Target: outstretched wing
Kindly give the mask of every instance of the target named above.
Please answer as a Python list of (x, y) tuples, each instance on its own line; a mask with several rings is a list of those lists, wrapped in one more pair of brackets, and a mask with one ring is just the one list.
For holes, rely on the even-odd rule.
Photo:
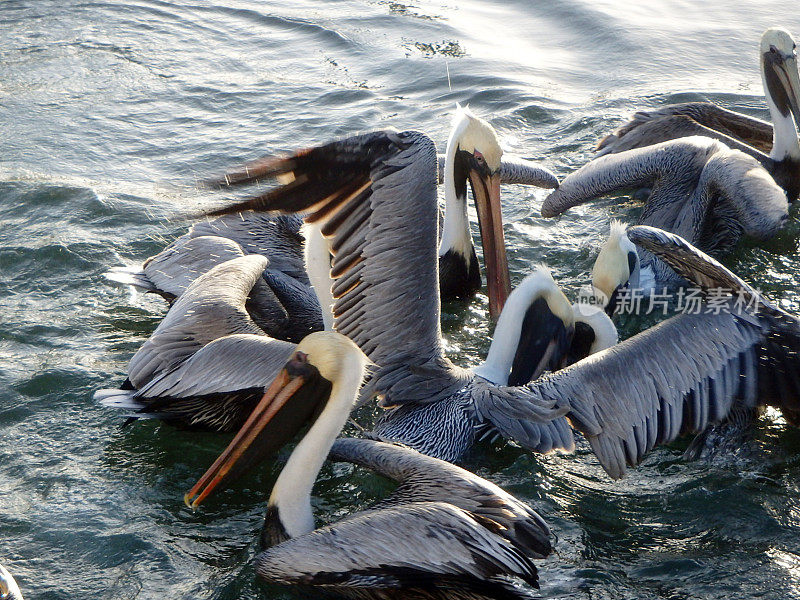
[(737, 302), (757, 318), (766, 331), (765, 340), (759, 351), (758, 383), (759, 387), (759, 404), (769, 404), (780, 408), (785, 416), (792, 424), (800, 426), (800, 379), (797, 375), (800, 370), (800, 322), (797, 317), (788, 313), (776, 305), (717, 261), (696, 248), (677, 235), (651, 227), (637, 226), (629, 229), (631, 240), (655, 254), (685, 278), (707, 291), (715, 288), (736, 298)]
[(757, 378), (758, 349), (764, 338), (764, 332), (757, 321), (724, 312), (720, 314), (682, 314), (667, 320), (611, 348), (593, 355), (527, 386), (536, 397), (569, 403), (568, 417), (572, 425), (587, 437), (603, 468), (615, 479), (624, 476), (627, 465), (634, 466), (656, 445), (670, 442), (683, 433), (698, 432), (725, 418), (735, 400), (753, 407), (758, 399)]
[(740, 294), (746, 306), (760, 305), (764, 309), (785, 314), (757, 291), (715, 259), (693, 246), (679, 235), (653, 227), (642, 225), (627, 228), (627, 235), (632, 242), (659, 257), (681, 276), (706, 291), (713, 289), (727, 290), (728, 294)]
[(377, 588), (419, 591), (459, 586), (460, 590), (493, 589), (496, 597), (515, 597), (511, 593), (501, 596), (497, 593), (503, 584), (495, 578), (502, 576), (516, 576), (533, 585), (537, 585), (537, 571), (531, 560), (504, 539), (491, 531), (492, 524), (476, 518), (465, 511), (443, 502), (418, 502), (396, 507), (364, 511), (337, 523), (291, 539), (266, 550), (255, 558), (256, 571), (265, 580), (278, 583), (311, 585), (334, 589)]
[(601, 154), (613, 153), (690, 135), (704, 135), (718, 139), (733, 147), (737, 147), (737, 142), (750, 146), (765, 154), (771, 151), (773, 139), (773, 130), (771, 124), (762, 120), (729, 110), (707, 102), (690, 102), (666, 106), (652, 111), (641, 111), (634, 114), (632, 119), (612, 134), (605, 137), (598, 145)]
[[(333, 256), (331, 268), (335, 329), (349, 337), (379, 366), (394, 369), (393, 386), (418, 386), (421, 371), (437, 365), (442, 353), (439, 328), (440, 306), (438, 287), (438, 238), (436, 188), (436, 151), (430, 139), (418, 132), (379, 131), (353, 137), (306, 150), (285, 158), (265, 159), (227, 177), (227, 183), (246, 183), (267, 177), (277, 177), (291, 182), (250, 200), (217, 210), (211, 214), (220, 214), (248, 209), (309, 213), (305, 221), (319, 223)], [(450, 386), (443, 378), (422, 376), (432, 385)], [(394, 368), (400, 361), (403, 367), (403, 374)], [(427, 389), (433, 396), (437, 389)]]
[(544, 520), (531, 508), (494, 484), (466, 470), (445, 461), (428, 456), (401, 444), (366, 439), (340, 438), (335, 441), (329, 456), (329, 460), (349, 462), (369, 469), (400, 484), (393, 493), (376, 507), (384, 508), (412, 502), (447, 502), (459, 508), (499, 524), (499, 533), (526, 555), (532, 558), (543, 558), (551, 553), (550, 531)]

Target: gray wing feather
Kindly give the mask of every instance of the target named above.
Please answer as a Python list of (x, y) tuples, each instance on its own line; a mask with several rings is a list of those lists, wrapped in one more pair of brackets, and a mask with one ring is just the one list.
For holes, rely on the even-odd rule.
[(513, 439), (525, 448), (537, 452), (546, 453), (557, 450), (569, 452), (574, 451), (574, 439), (571, 427), (564, 417), (570, 408), (567, 399), (532, 394), (527, 386), (497, 386), (476, 378), (472, 386), (471, 393), (477, 422), (491, 424), (503, 437)]
[(627, 235), (632, 242), (657, 256), (684, 278), (707, 291), (713, 288), (726, 290), (733, 294), (739, 294), (746, 305), (757, 305), (762, 309), (774, 314), (786, 315), (786, 313), (774, 305), (756, 290), (712, 257), (699, 250), (678, 235), (651, 226), (637, 225), (628, 228)]
[(772, 145), (773, 132), (771, 124), (762, 120), (729, 110), (707, 102), (693, 102), (666, 106), (656, 110), (637, 112), (630, 121), (601, 141), (598, 145), (603, 154), (617, 152), (690, 135), (704, 135), (718, 139), (735, 148), (742, 142), (761, 152), (770, 152)]
[(309, 286), (304, 262), (303, 251), (304, 239), (300, 231), (302, 220), (294, 215), (271, 215), (249, 211), (226, 215), (213, 219), (207, 219), (194, 224), (186, 235), (191, 238), (202, 236), (217, 236), (229, 239), (239, 245), (245, 254), (257, 254), (268, 257), (270, 263), (270, 268), (279, 270)]
[(531, 508), (494, 484), (464, 469), (445, 461), (430, 457), (404, 445), (366, 439), (340, 438), (334, 442), (329, 459), (336, 461), (344, 461), (367, 468), (400, 484), (390, 497), (380, 503), (380, 507), (394, 506), (408, 502), (447, 502), (459, 508), (492, 520), (501, 525), (505, 537), (532, 558), (543, 558), (551, 552), (550, 531), (544, 520)]
[[(347, 222), (332, 232), (331, 246), (335, 250), (331, 273), (338, 276), (333, 284), (335, 328), (350, 338), (377, 364), (384, 366), (400, 353), (418, 365), (441, 353), (439, 321), (438, 266), (438, 210), (435, 185), (436, 154), (434, 144), (423, 134), (411, 132), (398, 135), (400, 144), (406, 147), (374, 166), (370, 173), (371, 193), (363, 201), (364, 216), (351, 226)], [(345, 274), (337, 274), (350, 261), (357, 261)]]
[[(153, 334), (143, 345), (131, 360), (128, 367), (129, 379), (136, 388), (140, 388), (159, 374), (169, 370), (193, 354), (209, 342), (224, 336), (237, 333), (264, 335), (260, 328), (252, 321), (245, 308), (247, 298), (268, 263), (267, 258), (250, 254), (219, 265), (195, 281), (177, 300)], [(276, 310), (283, 307), (276, 300)]]
[(653, 187), (691, 183), (693, 189), (701, 172), (709, 157), (726, 148), (719, 142), (701, 136), (676, 140), (597, 158), (563, 180), (560, 186), (544, 200), (541, 211), (544, 217), (555, 217), (573, 206), (615, 191), (657, 184)]
[[(720, 218), (721, 206), (714, 211), (708, 211), (714, 200), (721, 201), (732, 213), (732, 217), (746, 234), (761, 239), (772, 237), (780, 230), (788, 216), (788, 200), (783, 190), (757, 160), (737, 150), (724, 149), (711, 156), (702, 171), (698, 183), (699, 202), (688, 202), (671, 230), (697, 238), (697, 223), (703, 223), (709, 218)], [(727, 233), (729, 237), (735, 238), (735, 234)], [(717, 229), (725, 229), (723, 223)]]
[(536, 569), (530, 559), (501, 537), (488, 530), (465, 511), (443, 502), (419, 502), (398, 507), (364, 511), (337, 523), (291, 539), (267, 550), (256, 557), (255, 562), (257, 573), (268, 581), (287, 584), (312, 584), (336, 587), (412, 587), (414, 579), (422, 579), (426, 576), (460, 576), (483, 580), (503, 575), (515, 575), (532, 583), (536, 581)]
[(369, 358), (382, 366), (398, 353), (417, 355), (417, 363), (425, 363), (442, 352), (439, 333), (438, 240), (436, 185), (437, 158), (434, 145), (428, 137), (418, 132), (377, 131), (336, 141), (281, 158), (268, 157), (250, 164), (242, 171), (229, 174), (223, 181), (229, 185), (239, 185), (270, 177), (286, 176), (291, 182), (248, 200), (210, 211), (209, 215), (224, 215), (249, 209), (307, 215), (305, 221), (319, 223), (332, 255), (331, 273), (334, 304), (335, 328), (358, 344)]
[(143, 274), (161, 291), (176, 297), (181, 296), (197, 278), (222, 263), (244, 255), (239, 246), (233, 241), (219, 237), (204, 236), (195, 238), (183, 237), (179, 238), (159, 254), (147, 259), (142, 267)]
[(253, 388), (265, 387), (275, 378), (290, 356), (295, 346), (291, 343), (270, 338), (264, 335), (234, 334), (208, 343), (179, 365), (155, 378), (136, 392), (135, 399), (163, 397), (183, 398), (238, 391)]
[(569, 421), (588, 438), (604, 469), (614, 478), (623, 477), (627, 465), (637, 465), (644, 455), (656, 445), (672, 441), (681, 433), (698, 431), (726, 417), (735, 399), (751, 406), (756, 403), (756, 390), (740, 377), (752, 372), (758, 359), (756, 351), (764, 336), (764, 331), (754, 320), (725, 312), (720, 314), (682, 314), (661, 323), (611, 348), (591, 356), (529, 385), (531, 391), (544, 397), (569, 401)]

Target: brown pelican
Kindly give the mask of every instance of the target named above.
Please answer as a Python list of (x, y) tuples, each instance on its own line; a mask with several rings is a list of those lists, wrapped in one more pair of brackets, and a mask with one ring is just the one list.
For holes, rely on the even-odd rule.
[[(639, 219), (639, 223), (675, 232), (705, 251), (720, 255), (730, 251), (743, 233), (758, 239), (774, 236), (788, 218), (788, 203), (781, 189), (755, 159), (737, 150), (731, 150), (718, 141), (702, 137), (687, 137), (597, 158), (566, 178), (544, 201), (541, 211), (544, 217), (553, 217), (580, 203), (617, 191), (645, 185), (652, 186), (652, 192)], [(650, 292), (657, 286), (674, 285), (680, 282), (674, 271), (645, 251), (634, 252), (631, 244), (622, 239), (623, 230), (617, 227), (598, 258), (594, 273), (595, 285), (607, 301), (618, 287), (626, 285), (631, 276), (636, 280), (630, 285)]]
[[(273, 189), (256, 198), (215, 211), (219, 213), (252, 209), (310, 212), (306, 219), (319, 224), (331, 247), (335, 329), (348, 336), (377, 364), (361, 397), (379, 396), (381, 406), (416, 412), (410, 420), (409, 436), (427, 428), (429, 435), (403, 440), (413, 446), (427, 444), (436, 452), (449, 453), (466, 436), (464, 424), (487, 424), (531, 450), (572, 450), (575, 444), (570, 424), (586, 436), (604, 469), (614, 478), (622, 477), (627, 465), (634, 465), (657, 444), (667, 443), (682, 433), (697, 432), (725, 418), (734, 402), (752, 404), (776, 402), (789, 411), (800, 394), (792, 377), (775, 380), (772, 364), (795, 368), (799, 334), (796, 320), (737, 310), (678, 315), (625, 341), (521, 387), (499, 386), (451, 364), (443, 354), (439, 325), (436, 262), (436, 154), (431, 140), (417, 132), (379, 131), (338, 141), (274, 160), (262, 175), (288, 177), (293, 182)], [(698, 253), (706, 267), (726, 273), (725, 278), (711, 279), (701, 271), (679, 274), (705, 285), (729, 282), (733, 276), (719, 264)], [(471, 177), (488, 190), (498, 163), (476, 168)]]
[[(472, 240), (467, 212), (467, 184), (471, 161), (482, 160), (500, 162), (500, 183), (516, 183), (553, 189), (558, 187), (558, 179), (553, 173), (524, 160), (504, 158), (495, 130), (485, 121), (477, 117), (469, 110), (457, 105), (444, 159), (439, 158), (440, 173), (444, 172), (445, 207), (439, 251), (439, 272), (440, 292), (442, 301), (473, 296), (481, 286), (481, 279), (476, 252)], [(483, 204), (476, 199), (479, 212), (479, 220), (484, 221), (487, 217), (480, 212)], [(481, 192), (470, 178), (474, 197)], [(484, 152), (475, 153), (476, 143), (480, 143)], [(504, 243), (501, 229), (498, 233), (498, 243)], [(502, 284), (508, 289), (510, 284), (505, 280)], [(492, 315), (496, 318), (499, 311), (492, 311)]]
[[(368, 359), (348, 338), (333, 332), (318, 332), (305, 337), (267, 391), (259, 405), (219, 464), (220, 473), (248, 451), (256, 427), (290, 404), (319, 404), (318, 414), (281, 471), (270, 495), (261, 542), (268, 548), (254, 559), (257, 573), (269, 582), (310, 586), (359, 598), (529, 598), (529, 594), (506, 578), (513, 577), (537, 586), (537, 572), (532, 560), (547, 556), (551, 551), (548, 527), (533, 510), (496, 486), (460, 468), (403, 447), (370, 440), (336, 439), (354, 406)], [(316, 530), (311, 504), (311, 488), (331, 447), (333, 460), (343, 460), (370, 468), (400, 484), (396, 491), (382, 503)]]
[(601, 141), (598, 147), (602, 154), (618, 152), (685, 136), (700, 135), (719, 139), (731, 148), (740, 150), (756, 158), (785, 191), (789, 201), (794, 201), (800, 192), (800, 145), (797, 127), (800, 123), (800, 78), (798, 74), (795, 43), (788, 31), (776, 27), (763, 32), (760, 47), (760, 60), (763, 85), (773, 125), (749, 116), (724, 109), (711, 103), (695, 102), (667, 106), (654, 111), (636, 113), (631, 121)]
[(0, 600), (23, 600), (22, 594), (16, 582), (10, 573), (0, 564)]
[[(178, 297), (199, 277), (215, 266), (248, 253), (264, 256), (270, 261), (262, 274), (263, 283), (254, 287), (252, 297), (248, 299), (248, 306), (256, 323), (270, 336), (297, 342), (309, 333), (323, 328), (323, 315), (304, 268), (303, 237), (300, 231), (301, 222), (297, 217), (269, 216), (250, 212), (246, 214), (230, 215), (197, 223), (158, 254), (145, 260), (141, 267), (115, 267), (105, 274), (108, 279), (133, 286), (141, 291), (160, 294), (171, 303)], [(276, 297), (286, 315), (279, 325), (272, 318), (262, 319), (259, 308), (262, 303), (272, 308)]]
[[(133, 418), (159, 418), (183, 427), (228, 431), (237, 431), (261, 396), (264, 387), (276, 374), (294, 346), (290, 343), (268, 337), (256, 324), (246, 306), (248, 297), (254, 296), (253, 290), (263, 283), (261, 277), (268, 260), (260, 255), (249, 255), (233, 259), (215, 267), (194, 281), (176, 301), (153, 334), (130, 360), (127, 378), (121, 389), (98, 390), (94, 398), (103, 405), (124, 410)], [(302, 421), (305, 417), (301, 407), (296, 407), (292, 414)], [(280, 303), (273, 297), (272, 306), (280, 319)]]

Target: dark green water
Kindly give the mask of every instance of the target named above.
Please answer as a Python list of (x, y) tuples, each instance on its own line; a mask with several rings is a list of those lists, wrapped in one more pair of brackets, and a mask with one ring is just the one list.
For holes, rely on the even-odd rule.
[[(196, 187), (195, 182), (246, 159), (384, 125), (425, 130), (444, 146), (453, 104), (462, 101), (494, 123), (510, 150), (542, 161), (563, 176), (589, 159), (594, 142), (636, 108), (704, 97), (765, 118), (755, 45), (762, 30), (777, 23), (800, 35), (800, 15), (794, 0), (724, 2), (644, 1), (631, 8), (627, 2), (480, 2), (470, 0), (406, 3), (382, 1), (300, 2), (56, 2), (0, 1), (0, 561), (15, 574), (27, 598), (289, 598), (292, 594), (258, 584), (249, 564), (275, 466), (241, 481), (194, 514), (182, 506), (182, 495), (228, 441), (223, 436), (187, 434), (150, 422), (120, 430), (118, 416), (93, 404), (90, 393), (121, 381), (127, 361), (164, 315), (164, 303), (108, 283), (101, 275), (109, 266), (140, 261), (188, 228), (183, 214), (222, 198)], [(800, 435), (775, 415), (765, 416), (754, 444), (731, 457), (691, 465), (681, 461), (681, 444), (655, 452), (623, 482), (612, 483), (585, 449), (572, 456), (531, 456), (511, 447), (478, 448), (468, 465), (537, 507), (558, 534), (558, 554), (541, 563), (542, 598), (589, 598), (800, 598)], [(584, 283), (611, 217), (635, 215), (635, 203), (619, 198), (586, 205), (553, 222), (537, 216), (544, 192), (509, 188), (503, 192), (513, 279), (517, 281), (537, 262), (546, 263), (572, 297)], [(747, 245), (727, 262), (774, 297), (797, 302), (800, 265), (795, 222), (785, 236), (765, 249)], [(340, 465), (324, 468), (314, 501), (322, 519), (332, 520), (369, 503), (387, 488), (376, 478)], [(485, 297), (465, 307), (451, 305), (443, 319), (453, 355), (465, 366), (480, 360), (489, 345)]]

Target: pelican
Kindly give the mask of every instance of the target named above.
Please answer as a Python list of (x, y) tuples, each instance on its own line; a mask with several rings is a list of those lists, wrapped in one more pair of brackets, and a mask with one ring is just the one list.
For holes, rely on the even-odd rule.
[[(370, 440), (336, 439), (355, 404), (368, 359), (352, 341), (336, 332), (311, 333), (300, 343), (218, 465), (222, 472), (239, 456), (247, 454), (257, 424), (268, 422), (289, 403), (318, 403), (318, 415), (283, 467), (270, 495), (261, 540), (266, 549), (254, 559), (257, 575), (273, 583), (311, 586), (359, 598), (530, 598), (529, 594), (506, 578), (515, 578), (537, 586), (537, 571), (532, 559), (544, 558), (552, 551), (548, 526), (533, 510), (493, 484), (462, 469), (407, 448)], [(395, 492), (380, 504), (316, 530), (311, 503), (312, 486), (331, 447), (333, 459), (362, 465), (400, 483)]]
[[(233, 432), (240, 428), (263, 392), (263, 388), (275, 376), (293, 348), (291, 343), (269, 337), (256, 324), (246, 306), (247, 300), (261, 281), (261, 276), (268, 262), (262, 255), (248, 255), (226, 261), (195, 280), (177, 300), (153, 334), (134, 355), (128, 366), (128, 377), (120, 389), (106, 389), (95, 392), (95, 399), (105, 406), (125, 410), (132, 418), (158, 418), (183, 427)], [(292, 415), (304, 420), (301, 407), (296, 407)], [(273, 298), (273, 308), (280, 309), (280, 304)]]
[[(580, 203), (617, 191), (644, 185), (652, 186), (652, 192), (639, 219), (639, 223), (675, 232), (703, 250), (718, 256), (730, 251), (743, 233), (758, 239), (766, 239), (776, 234), (788, 219), (788, 203), (782, 190), (755, 159), (737, 150), (731, 150), (718, 141), (703, 137), (687, 137), (597, 158), (566, 178), (544, 201), (541, 210), (543, 217), (553, 217)], [(632, 244), (624, 242), (622, 227), (612, 227), (611, 237), (599, 255), (594, 271), (595, 286), (607, 302), (618, 288), (634, 277), (633, 286), (651, 293), (657, 286), (677, 286), (681, 281), (674, 271), (645, 251), (634, 252)]]
[(0, 564), (0, 600), (23, 600), (22, 594), (16, 582), (11, 574)]
[[(296, 343), (308, 333), (323, 329), (324, 319), (317, 297), (311, 289), (304, 265), (303, 237), (300, 231), (301, 221), (295, 217), (274, 216), (252, 213), (231, 215), (195, 223), (187, 233), (175, 240), (158, 254), (145, 260), (141, 267), (115, 267), (105, 274), (108, 279), (131, 285), (141, 291), (159, 294), (171, 303), (185, 291), (197, 278), (216, 266), (232, 259), (249, 254), (265, 256), (270, 260), (262, 275), (262, 281), (254, 287), (248, 306), (256, 323), (269, 335)], [(263, 319), (259, 309), (262, 304), (273, 309), (276, 298), (285, 316), (278, 325), (272, 318)]]
[(731, 148), (740, 150), (756, 158), (782, 188), (790, 202), (795, 200), (800, 192), (800, 145), (797, 127), (800, 122), (800, 78), (798, 74), (795, 43), (788, 30), (772, 27), (762, 34), (760, 46), (761, 75), (772, 124), (704, 102), (696, 102), (670, 105), (654, 111), (636, 113), (631, 121), (601, 141), (598, 146), (601, 154), (614, 153), (685, 136), (700, 135), (719, 139)]
[[(768, 312), (752, 314), (744, 310), (678, 315), (614, 346), (522, 386), (501, 386), (451, 364), (444, 355), (440, 334), (436, 242), (436, 154), (432, 142), (420, 132), (379, 131), (334, 142), (273, 161), (262, 175), (288, 177), (294, 182), (273, 189), (256, 198), (218, 209), (215, 214), (251, 209), (310, 213), (305, 219), (318, 224), (331, 247), (335, 329), (350, 337), (376, 365), (361, 398), (379, 397), (381, 407), (417, 412), (415, 430), (429, 429), (426, 439), (405, 439), (409, 446), (429, 445), (437, 452), (450, 453), (465, 436), (464, 424), (487, 424), (529, 450), (542, 451), (574, 449), (573, 426), (588, 439), (601, 465), (612, 478), (619, 478), (657, 444), (668, 443), (682, 433), (698, 432), (725, 418), (735, 403), (755, 404), (773, 403), (790, 412), (800, 393), (791, 375), (797, 367), (798, 327), (796, 318)], [(707, 287), (733, 283), (733, 292), (755, 293), (713, 259), (695, 250), (689, 259), (694, 269), (678, 269), (681, 276)], [(489, 189), (499, 166), (496, 162), (470, 172), (476, 185)], [(636, 243), (649, 229), (638, 225), (627, 236)], [(777, 381), (771, 365), (785, 365), (785, 374)], [(498, 264), (489, 252), (488, 270)], [(558, 330), (551, 340), (558, 344)]]
[[(467, 212), (467, 182), (469, 178), (478, 211), (479, 223), (483, 223), (488, 217), (480, 212), (483, 205), (476, 196), (481, 190), (475, 188), (475, 182), (467, 176), (473, 165), (480, 166), (480, 161), (500, 163), (499, 175), (500, 183), (510, 183), (530, 185), (551, 189), (558, 188), (558, 179), (553, 173), (524, 160), (503, 157), (496, 132), (489, 123), (477, 117), (467, 109), (457, 105), (444, 158), (439, 157), (439, 165), (445, 189), (445, 204), (444, 219), (438, 253), (439, 257), (439, 278), (441, 299), (445, 301), (473, 296), (481, 286), (481, 277), (476, 252), (472, 240)], [(510, 284), (507, 278), (500, 282), (508, 294)], [(502, 229), (496, 232), (498, 243), (504, 243)], [(479, 139), (485, 153), (475, 152)], [(496, 318), (500, 307), (493, 307), (492, 316)], [(508, 271), (501, 266), (501, 276)], [(486, 238), (482, 230), (482, 240)]]

